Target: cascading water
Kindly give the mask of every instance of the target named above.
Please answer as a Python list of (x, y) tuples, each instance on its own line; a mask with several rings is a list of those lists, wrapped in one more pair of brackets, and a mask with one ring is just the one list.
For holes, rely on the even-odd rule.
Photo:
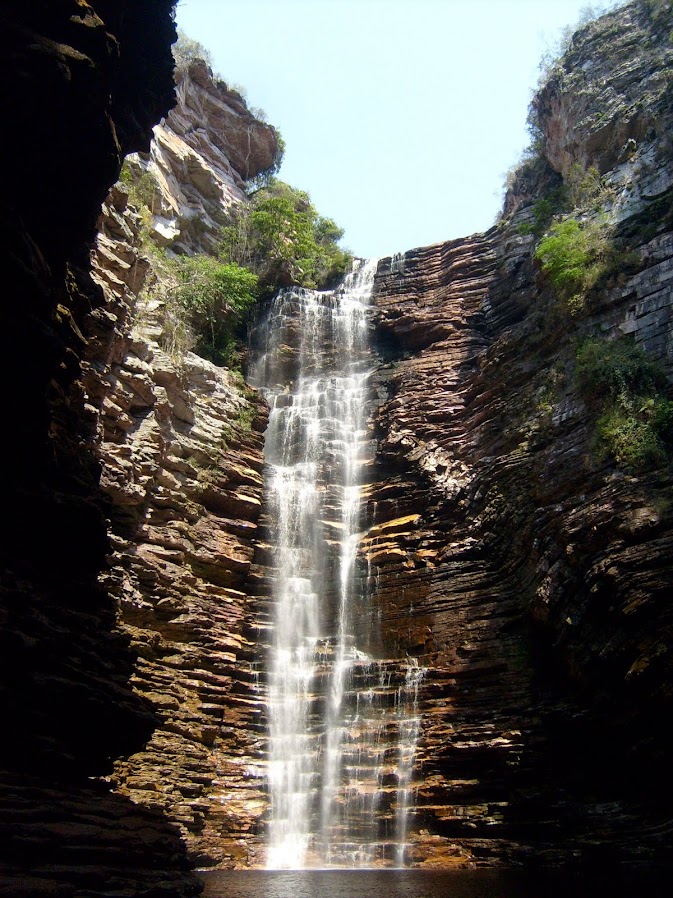
[(261, 349), (251, 380), (263, 389), (271, 409), (265, 447), (267, 465), (269, 529), (274, 551), (274, 633), (269, 662), (268, 680), (270, 823), (267, 865), (269, 869), (336, 866), (363, 867), (384, 863), (403, 866), (414, 754), (419, 728), (416, 699), (422, 670), (371, 658), (372, 620), (366, 597), (367, 574), (357, 570), (356, 553), (361, 523), (361, 489), (364, 471), (372, 459), (372, 439), (367, 426), (372, 358), (369, 340), (369, 300), (377, 260), (362, 263), (335, 292), (319, 292), (298, 288), (280, 292), (258, 334)]

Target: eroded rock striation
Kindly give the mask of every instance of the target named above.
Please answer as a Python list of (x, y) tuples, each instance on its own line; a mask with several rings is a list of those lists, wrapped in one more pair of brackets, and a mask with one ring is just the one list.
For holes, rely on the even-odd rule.
[(2, 713), (4, 738), (1, 751), (2, 855), (0, 869), (3, 891), (13, 895), (92, 895), (116, 893), (183, 895), (196, 889), (178, 830), (161, 814), (140, 808), (90, 779), (110, 772), (114, 758), (134, 750), (149, 737), (156, 720), (153, 710), (129, 685), (133, 659), (128, 639), (116, 625), (115, 601), (97, 580), (109, 549), (81, 371), (86, 316), (103, 298), (90, 276), (88, 255), (101, 205), (127, 151), (148, 149), (152, 126), (172, 105), (174, 94), (170, 45), (175, 33), (170, 0), (143, 0), (135, 3), (73, 0), (61, 3), (2, 4), (0, 49), (12, 88), (2, 92), (2, 117), (9, 134), (0, 151), (6, 179), (0, 209), (6, 312), (1, 356), (8, 388), (7, 421), (13, 424), (3, 443), (6, 470), (4, 538), (2, 548)]
[[(230, 204), (244, 202), (243, 180), (272, 165), (277, 146), (276, 130), (253, 118), (237, 93), (214, 81), (205, 64), (197, 61), (178, 73), (178, 104), (155, 130), (149, 153), (132, 161), (133, 170), (153, 172), (155, 196), (151, 226), (129, 201), (129, 191), (119, 182), (104, 204), (92, 263), (94, 277), (107, 301), (87, 319), (84, 382), (96, 433), (94, 446), (101, 469), (100, 490), (106, 502), (112, 548), (101, 584), (117, 602), (119, 625), (136, 656), (130, 683), (156, 713), (156, 728), (141, 749), (118, 761), (109, 782), (118, 793), (176, 822), (193, 859), (200, 865), (244, 866), (261, 864), (262, 817), (267, 807), (262, 767), (265, 734), (258, 680), (257, 613), (246, 586), (258, 538), (258, 521), (263, 499), (262, 445), (267, 413), (264, 401), (245, 385), (241, 374), (211, 364), (170, 339), (171, 294), (175, 289), (154, 249), (157, 243), (173, 252), (210, 252)], [(237, 155), (243, 136), (251, 140), (252, 156)], [(174, 228), (163, 228), (170, 213)]]
[[(188, 859), (204, 866), (259, 866), (268, 811), (263, 665), (269, 637), (269, 583), (274, 564), (266, 538), (262, 449), (266, 407), (239, 376), (171, 346), (165, 335), (166, 291), (143, 241), (143, 222), (120, 184), (105, 197), (126, 152), (137, 151), (132, 168), (153, 174), (153, 240), (175, 252), (209, 251), (228, 207), (244, 201), (243, 182), (274, 163), (278, 136), (197, 61), (178, 77), (178, 106), (154, 129), (172, 103), (171, 3), (162, 1), (70, 3), (4, 4), (2, 47), (22, 73), (19, 90), (3, 94), (4, 121), (15, 121), (23, 143), (1, 145), (8, 178), (1, 214), (7, 283), (16, 285), (4, 335), (12, 347), (30, 348), (30, 364), (9, 369), (11, 434), (8, 498), (12, 528), (3, 545), (3, 721), (12, 737), (3, 741), (3, 872), (17, 895), (190, 894)], [(628, 335), (671, 375), (673, 270), (670, 13), (663, 2), (639, 0), (583, 28), (534, 102), (544, 150), (538, 165), (514, 181), (502, 220), (486, 233), (412, 251), (379, 264), (375, 295), (377, 455), (368, 472), (359, 575), (367, 578), (383, 629), (381, 653), (388, 659), (416, 658), (426, 670), (418, 695), (422, 714), (409, 858), (424, 866), (671, 861), (671, 785), (664, 734), (670, 711), (671, 474), (665, 464), (637, 474), (596, 451), (597, 406), (579, 388), (576, 347), (586, 338)], [(534, 260), (539, 199), (594, 166), (602, 177), (601, 193), (581, 213), (587, 223), (605, 217), (626, 262), (605, 275), (579, 313), (566, 309)], [(88, 246), (98, 217), (98, 235), (91, 259)], [(70, 215), (60, 215), (66, 188)]]
[(116, 766), (111, 782), (136, 803), (165, 812), (176, 822), (199, 864), (254, 862), (254, 848), (242, 846), (240, 839), (253, 831), (264, 802), (255, 762), (260, 753), (259, 705), (252, 697), (252, 613), (244, 589), (253, 554), (262, 494), (262, 439), (267, 409), (256, 394), (244, 387), (242, 377), (188, 352), (169, 353), (163, 346), (165, 304), (159, 293), (139, 295), (138, 280), (151, 266), (127, 237), (138, 238), (138, 216), (128, 205), (127, 193), (118, 185), (105, 204), (92, 268), (107, 297), (106, 306), (89, 319), (89, 358), (84, 370), (88, 397), (97, 419), (97, 454), (102, 467), (101, 489), (108, 503), (112, 552), (102, 584), (118, 601), (122, 628), (137, 656), (131, 683), (153, 707), (160, 720), (148, 743)]
[(603, 281), (579, 315), (565, 311), (531, 256), (536, 238), (526, 235), (540, 185), (526, 199), (510, 197), (506, 208), (517, 210), (484, 235), (417, 250), (381, 263), (377, 278), (377, 326), (390, 361), (380, 369), (378, 477), (369, 488), (371, 527), (362, 544), (363, 556), (377, 568), (375, 594), (390, 643), (420, 658), (427, 671), (416, 810), (417, 860), (421, 864), (521, 862), (660, 861), (670, 863), (670, 792), (664, 722), (670, 714), (671, 625), (667, 607), (671, 578), (670, 467), (636, 474), (607, 463), (595, 447), (597, 409), (581, 394), (576, 369), (576, 347), (587, 337), (613, 338), (627, 334), (671, 373), (671, 305), (673, 301), (673, 236), (671, 232), (670, 45), (655, 5), (635, 2), (583, 29), (535, 102), (543, 137), (545, 186), (594, 165), (605, 175), (601, 212), (615, 222), (615, 236), (631, 264)]

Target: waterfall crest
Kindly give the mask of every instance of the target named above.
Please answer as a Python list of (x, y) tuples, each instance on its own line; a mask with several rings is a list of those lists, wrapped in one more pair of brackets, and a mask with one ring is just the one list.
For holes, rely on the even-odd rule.
[(320, 292), (294, 287), (278, 294), (257, 336), (261, 348), (250, 380), (263, 389), (271, 410), (265, 446), (270, 540), (273, 547), (273, 635), (268, 662), (269, 784), (271, 803), (267, 865), (270, 869), (341, 866), (404, 865), (407, 820), (412, 802), (412, 771), (420, 722), (416, 710), (421, 668), (372, 657), (377, 640), (367, 596), (367, 572), (357, 565), (357, 548), (362, 522), (362, 486), (373, 459), (373, 439), (368, 427), (372, 365), (369, 304), (377, 260), (364, 261), (335, 291)]

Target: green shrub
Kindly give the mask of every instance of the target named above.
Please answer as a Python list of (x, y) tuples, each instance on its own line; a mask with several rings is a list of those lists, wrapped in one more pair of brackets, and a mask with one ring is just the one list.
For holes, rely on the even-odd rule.
[(219, 255), (222, 260), (235, 262), (250, 268), (257, 273), (263, 286), (270, 289), (293, 284), (309, 287), (325, 287), (342, 277), (352, 260), (351, 254), (337, 245), (344, 233), (333, 220), (320, 216), (306, 193), (291, 187), (278, 179), (272, 178), (269, 185), (254, 194), (249, 205), (237, 207), (233, 212), (230, 224), (223, 229)]
[(201, 43), (187, 36), (185, 32), (178, 28), (178, 36), (176, 41), (172, 47), (172, 52), (177, 70), (186, 70), (192, 62), (198, 59), (203, 60), (211, 69), (213, 64), (212, 55)]
[(548, 225), (554, 215), (561, 211), (564, 205), (564, 193), (562, 188), (558, 188), (552, 193), (537, 200), (533, 207), (533, 212), (535, 227), (538, 231)]
[(129, 195), (129, 202), (140, 210), (143, 206), (153, 213), (160, 192), (158, 182), (149, 169), (141, 168), (138, 162), (134, 163), (134, 167), (131, 166), (127, 158), (122, 166), (118, 180), (127, 188)]
[(173, 294), (167, 292), (164, 297), (163, 313), (161, 321), (162, 332), (161, 337), (161, 346), (179, 365), (185, 352), (194, 348), (197, 341), (196, 337), (190, 326), (184, 307), (179, 302), (177, 293)]
[(198, 353), (217, 364), (231, 363), (236, 330), (257, 299), (258, 277), (253, 272), (234, 263), (223, 264), (211, 256), (200, 255), (182, 258), (178, 261), (178, 281), (177, 298), (179, 304), (185, 311), (196, 340), (195, 348)]
[[(580, 208), (591, 207), (597, 211), (606, 198), (609, 191), (604, 186), (596, 168), (592, 167), (587, 170), (576, 164), (570, 168), (563, 183), (553, 187), (548, 187), (539, 197), (532, 206), (532, 223), (525, 228), (519, 230), (524, 233), (530, 233), (540, 237), (549, 226), (554, 216)], [(521, 168), (521, 177), (525, 176), (525, 170)]]
[(239, 407), (239, 408), (223, 426), (221, 432), (221, 447), (225, 450), (229, 448), (229, 445), (233, 437), (242, 433), (250, 433), (252, 429), (252, 425), (256, 414), (254, 406), (248, 405)]
[(552, 225), (549, 234), (541, 240), (535, 252), (535, 257), (540, 263), (557, 295), (566, 302), (571, 314), (576, 314), (584, 307), (587, 295), (606, 274), (610, 268), (611, 248), (608, 243), (605, 226), (595, 222), (580, 223), (576, 218), (568, 218)]
[(539, 237), (543, 234), (545, 230), (549, 225), (553, 217), (564, 209), (567, 201), (565, 188), (562, 185), (551, 190), (546, 194), (538, 199), (533, 206), (533, 223), (531, 227), (531, 233)]
[(127, 158), (122, 166), (118, 180), (128, 189), (129, 203), (136, 208), (141, 220), (140, 239), (145, 248), (151, 248), (153, 244), (150, 237), (153, 219), (153, 215), (157, 209), (158, 201), (160, 197), (160, 190), (158, 182), (149, 169), (141, 168), (137, 161), (132, 168)]
[(618, 465), (632, 471), (638, 471), (659, 467), (667, 462), (673, 449), (673, 403), (665, 395), (667, 384), (662, 368), (630, 339), (626, 337), (611, 341), (587, 340), (578, 348), (576, 359), (576, 373), (581, 393), (598, 411), (596, 426), (596, 446), (602, 456), (611, 456)]
[(643, 400), (637, 397), (619, 397), (599, 418), (597, 424), (597, 433), (599, 445), (613, 458), (618, 465), (632, 471), (640, 471), (660, 467), (667, 462), (672, 445), (673, 403), (662, 397), (650, 398)]
[(622, 394), (635, 395), (652, 395), (656, 392), (666, 388), (666, 378), (659, 364), (627, 337), (610, 341), (591, 339), (584, 341), (577, 350), (576, 359), (576, 372), (583, 394), (592, 398), (615, 397)]
[(589, 206), (597, 210), (610, 195), (610, 191), (603, 183), (599, 171), (593, 166), (587, 169), (574, 162), (564, 178), (565, 198), (568, 211)]

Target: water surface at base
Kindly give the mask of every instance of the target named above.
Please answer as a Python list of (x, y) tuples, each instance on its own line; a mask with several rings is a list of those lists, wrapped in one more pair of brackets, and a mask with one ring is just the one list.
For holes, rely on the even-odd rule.
[(518, 871), (477, 870), (473, 871), (373, 870), (345, 870), (305, 871), (229, 871), (203, 874), (205, 885), (204, 898), (361, 898), (483, 898), (605, 898), (671, 898), (671, 879), (625, 873), (585, 876), (554, 871), (536, 874)]

